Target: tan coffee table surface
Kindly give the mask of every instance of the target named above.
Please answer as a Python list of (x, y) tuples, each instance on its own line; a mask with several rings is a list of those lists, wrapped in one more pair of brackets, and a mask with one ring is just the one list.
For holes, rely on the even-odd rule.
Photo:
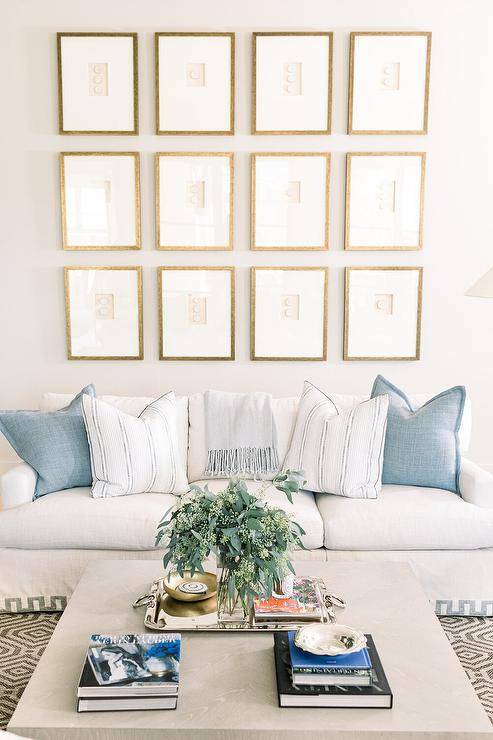
[(278, 707), (272, 634), (183, 634), (179, 699), (177, 711), (141, 711), (77, 714), (75, 710), (77, 683), (90, 635), (96, 631), (117, 634), (143, 632), (144, 610), (132, 610), (132, 601), (147, 590), (152, 580), (161, 574), (159, 561), (102, 561), (89, 563), (11, 719), (8, 730), (28, 737), (61, 740), (101, 740), (155, 738), (166, 740), (356, 740), (369, 738), (405, 740), (412, 738), (456, 740), (493, 737), (491, 724), (409, 565), (397, 563), (334, 563), (296, 562), (297, 574), (322, 576), (330, 589), (348, 599), (348, 609), (338, 612), (339, 621), (372, 633), (394, 695), (394, 709), (303, 709)]

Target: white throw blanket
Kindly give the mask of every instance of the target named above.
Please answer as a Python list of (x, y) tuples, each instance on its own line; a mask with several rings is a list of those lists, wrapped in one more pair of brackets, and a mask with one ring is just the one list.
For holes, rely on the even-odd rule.
[(206, 430), (208, 454), (205, 474), (209, 476), (229, 477), (240, 474), (263, 475), (277, 472), (279, 467), (276, 430), (272, 410), (271, 395), (264, 393), (240, 394), (215, 391), (206, 391), (205, 396)]

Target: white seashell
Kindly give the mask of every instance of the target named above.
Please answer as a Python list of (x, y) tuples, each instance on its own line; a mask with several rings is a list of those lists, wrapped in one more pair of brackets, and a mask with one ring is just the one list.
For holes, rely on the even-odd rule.
[[(337, 624), (310, 624), (298, 630), (295, 636), (295, 644), (301, 649), (316, 655), (327, 655), (331, 656), (349, 654), (362, 650), (367, 644), (366, 638), (363, 633), (348, 626)], [(354, 644), (348, 649), (341, 638), (348, 637), (352, 639)]]

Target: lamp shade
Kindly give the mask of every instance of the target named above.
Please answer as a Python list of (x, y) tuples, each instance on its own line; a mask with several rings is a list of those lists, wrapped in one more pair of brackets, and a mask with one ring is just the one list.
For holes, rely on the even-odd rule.
[(477, 281), (466, 291), (465, 295), (467, 296), (489, 298), (493, 298), (493, 268), (491, 268)]

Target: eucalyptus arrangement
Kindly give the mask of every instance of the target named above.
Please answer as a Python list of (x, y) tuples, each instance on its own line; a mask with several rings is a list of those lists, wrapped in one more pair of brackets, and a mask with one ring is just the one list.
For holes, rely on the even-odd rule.
[(241, 619), (247, 619), (255, 597), (267, 598), (271, 596), (276, 584), (294, 570), (289, 558), (289, 550), (296, 546), (304, 549), (300, 538), (305, 531), (281, 509), (268, 506), (262, 495), (271, 484), (284, 493), (292, 504), (292, 495), (300, 490), (304, 484), (303, 473), (287, 470), (266, 483), (256, 493), (249, 493), (244, 480), (233, 478), (223, 491), (213, 495), (207, 485), (202, 488), (194, 485), (175, 510), (168, 510), (158, 525), (156, 545), (167, 541), (163, 562), (165, 570), (169, 565), (183, 577), (185, 571), (204, 573), (203, 561), (213, 553), (218, 562), (218, 617), (241, 613)]

